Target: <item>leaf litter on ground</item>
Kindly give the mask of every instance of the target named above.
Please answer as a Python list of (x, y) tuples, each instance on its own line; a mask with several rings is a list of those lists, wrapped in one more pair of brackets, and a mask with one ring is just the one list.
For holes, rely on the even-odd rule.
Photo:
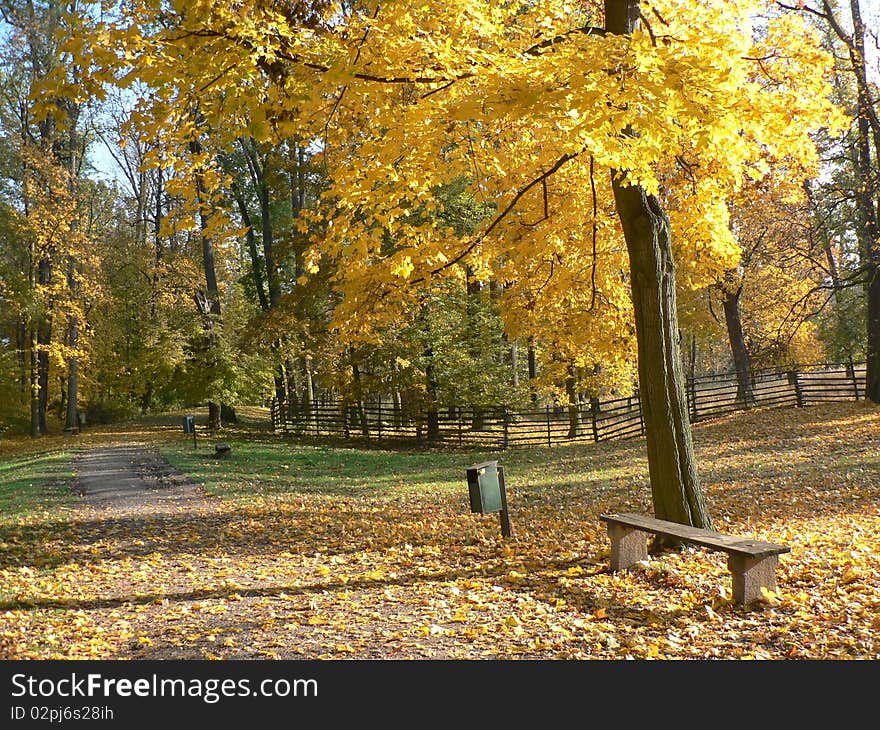
[[(880, 646), (880, 410), (866, 403), (746, 412), (694, 427), (699, 471), (716, 529), (790, 545), (777, 570), (778, 588), (747, 608), (733, 603), (725, 555), (692, 548), (656, 555), (627, 573), (608, 571), (609, 543), (599, 514), (623, 510), (651, 512), (644, 440), (482, 454), (446, 452), (400, 453), (297, 444), (267, 435), (233, 444), (234, 460), (210, 461), (166, 440), (162, 444), (172, 462), (205, 483), (206, 498), (184, 509), (119, 511), (91, 508), (30, 514), (0, 525), (0, 650), (8, 658), (207, 659), (878, 659)], [(502, 539), (496, 515), (470, 514), (464, 467), (487, 456), (505, 464), (515, 535)], [(334, 478), (315, 480), (332, 461)]]

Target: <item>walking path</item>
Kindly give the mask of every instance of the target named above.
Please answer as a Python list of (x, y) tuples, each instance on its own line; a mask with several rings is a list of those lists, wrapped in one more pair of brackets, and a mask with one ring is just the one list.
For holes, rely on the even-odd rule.
[(157, 449), (143, 444), (135, 443), (123, 446), (99, 447), (82, 453), (76, 458), (74, 467), (77, 475), (76, 489), (82, 497), (82, 505), (91, 507), (128, 511), (147, 510), (153, 512), (177, 510), (183, 507), (204, 505), (207, 499), (201, 487), (176, 470), (161, 457)]

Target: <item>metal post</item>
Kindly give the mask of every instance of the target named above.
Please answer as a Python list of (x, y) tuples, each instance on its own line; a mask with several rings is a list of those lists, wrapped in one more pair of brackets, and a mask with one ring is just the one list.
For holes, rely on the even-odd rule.
[(502, 507), (500, 513), (500, 522), (502, 537), (512, 537), (512, 528), (509, 515), (503, 466), (498, 465), (497, 469), (500, 488)]

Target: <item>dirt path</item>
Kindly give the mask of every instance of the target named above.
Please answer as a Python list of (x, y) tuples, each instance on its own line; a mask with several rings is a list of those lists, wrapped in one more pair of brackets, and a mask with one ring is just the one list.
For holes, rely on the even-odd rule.
[(119, 512), (148, 512), (153, 513), (174, 511), (185, 508), (205, 505), (209, 501), (201, 487), (176, 470), (163, 459), (156, 448), (140, 443), (132, 443), (124, 446), (99, 447), (82, 453), (75, 459), (76, 489), (82, 497), (81, 505), (86, 508), (109, 509)]

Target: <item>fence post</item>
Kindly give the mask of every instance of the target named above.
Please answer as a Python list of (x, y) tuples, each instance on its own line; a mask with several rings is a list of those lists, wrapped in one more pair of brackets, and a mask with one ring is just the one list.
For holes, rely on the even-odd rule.
[(804, 401), (802, 389), (799, 381), (797, 369), (792, 369), (789, 373), (789, 379), (795, 390), (796, 406), (800, 408), (804, 407)]
[(594, 442), (599, 443), (598, 421), (599, 409), (599, 400), (596, 396), (591, 399), (591, 405), (592, 427)]
[(506, 405), (503, 409), (503, 449), (507, 449), (509, 446), (509, 422), (510, 422), (508, 409)]
[(645, 425), (642, 406), (641, 402), (640, 391), (637, 391), (636, 395), (637, 401), (637, 406), (639, 414), (640, 424), (640, 431), (641, 435), (645, 435)]
[(855, 372), (855, 367), (851, 357), (847, 365), (847, 370), (852, 382), (855, 399), (857, 402), (859, 399), (859, 393), (858, 384)]
[(552, 447), (551, 429), (550, 410), (550, 406), (548, 403), (546, 406), (546, 419), (547, 437), (548, 447)]
[(377, 439), (381, 441), (382, 437), (382, 405), (381, 394), (378, 399), (377, 414)]

